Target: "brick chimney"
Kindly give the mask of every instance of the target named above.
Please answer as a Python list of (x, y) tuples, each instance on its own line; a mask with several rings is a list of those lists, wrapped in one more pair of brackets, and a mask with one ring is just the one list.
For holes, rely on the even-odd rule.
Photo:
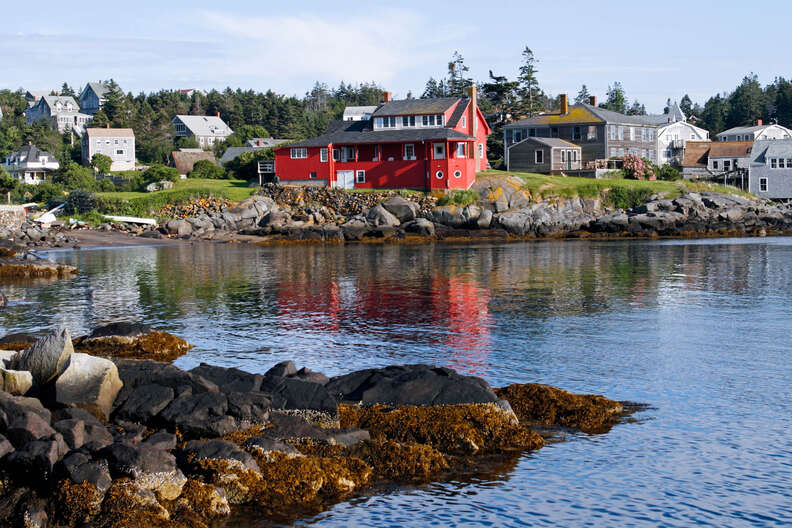
[[(468, 121), (469, 135), (477, 138), (478, 126), (477, 99), (477, 88), (475, 85), (471, 85), (468, 90), (470, 101), (468, 108)], [(479, 172), (480, 170), (479, 150), (476, 142), (473, 143), (473, 157), (475, 164), (475, 172)]]
[(757, 126), (763, 126), (763, 121), (762, 119), (758, 119), (757, 122)]
[(385, 91), (383, 94), (383, 102), (386, 103), (387, 103), (392, 101), (392, 92), (388, 91)]
[(110, 124), (108, 123), (106, 123), (106, 128), (108, 129), (110, 128)]
[(216, 113), (216, 117), (220, 118), (220, 113), (218, 110)]
[(597, 103), (597, 99), (596, 96), (592, 95), (589, 98), (589, 104), (596, 107)]
[(560, 97), (560, 112), (563, 116), (569, 112), (568, 94), (561, 94)]
[(262, 141), (261, 139), (257, 139), (256, 144), (257, 142), (257, 146), (262, 147), (263, 145)]

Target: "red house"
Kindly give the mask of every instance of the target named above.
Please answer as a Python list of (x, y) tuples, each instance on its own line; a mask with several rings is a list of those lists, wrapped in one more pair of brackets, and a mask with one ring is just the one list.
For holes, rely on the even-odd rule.
[(469, 97), (460, 97), (425, 99), (391, 100), (390, 92), (385, 93), (385, 100), (369, 115), (365, 114), (361, 120), (333, 121), (323, 135), (275, 149), (275, 174), (282, 183), (296, 185), (320, 185), (347, 189), (358, 188), (408, 188), (425, 190), (446, 189), (468, 189), (473, 183), (477, 172), (486, 168), (486, 137), (491, 131), (477, 105), (476, 89), (472, 86)]

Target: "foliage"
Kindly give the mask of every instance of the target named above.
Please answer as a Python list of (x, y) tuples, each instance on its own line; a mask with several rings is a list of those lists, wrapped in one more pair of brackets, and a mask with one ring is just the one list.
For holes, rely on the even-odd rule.
[(588, 104), (590, 99), (591, 95), (588, 90), (586, 84), (583, 84), (580, 90), (576, 96), (574, 101), (577, 105), (583, 103)]
[(85, 222), (93, 226), (97, 226), (108, 222), (107, 218), (96, 210), (92, 210), (82, 213), (69, 215), (76, 220)]
[(479, 198), (479, 196), (477, 192), (473, 190), (457, 190), (446, 194), (437, 201), (438, 205), (450, 205), (452, 204), (460, 207), (464, 207), (476, 202)]
[(192, 172), (190, 172), (188, 176), (189, 178), (212, 179), (224, 179), (228, 177), (226, 170), (214, 164), (208, 160), (199, 160), (194, 164)]
[(653, 192), (651, 188), (643, 188), (613, 187), (608, 192), (605, 198), (606, 204), (617, 209), (627, 209), (639, 206), (644, 203)]
[(74, 162), (68, 162), (55, 171), (53, 178), (53, 183), (61, 185), (67, 190), (84, 190), (89, 191), (98, 190), (99, 185), (92, 170), (82, 166)]
[(3, 196), (0, 196), (1, 201), (6, 194), (15, 190), (19, 184), (18, 180), (10, 175), (1, 168), (0, 169), (0, 194)]
[(616, 81), (613, 85), (609, 85), (606, 97), (606, 101), (600, 104), (600, 107), (613, 111), (621, 113), (626, 113), (627, 109), (627, 101), (624, 90), (620, 82)]
[(74, 190), (66, 197), (64, 211), (68, 214), (76, 214), (85, 213), (96, 209), (98, 204), (95, 193), (81, 190)]
[(258, 174), (258, 161), (263, 160), (274, 160), (274, 148), (263, 148), (252, 151), (244, 152), (234, 160), (227, 164), (227, 169), (233, 172), (236, 177), (240, 179), (249, 179), (257, 178)]
[(195, 148), (200, 148), (198, 141), (192, 136), (184, 136), (178, 138), (175, 143), (175, 147), (178, 149)]
[(531, 49), (526, 46), (522, 53), (523, 62), (519, 69), (518, 81), (519, 85), (517, 90), (521, 100), (520, 110), (523, 115), (531, 117), (537, 114), (542, 108), (542, 99), (543, 93), (540, 88), (536, 75), (538, 71), (535, 66), (537, 61)]
[(624, 156), (623, 167), (625, 174), (628, 179), (645, 180), (653, 181), (657, 179), (654, 167), (650, 161), (643, 159), (636, 155), (630, 154)]
[(100, 174), (108, 174), (110, 171), (112, 163), (112, 159), (108, 156), (100, 153), (95, 153), (91, 160), (91, 166)]
[(455, 51), (448, 65), (448, 85), (447, 96), (456, 97), (461, 97), (466, 95), (469, 87), (473, 85), (473, 79), (465, 76), (469, 72), (469, 67), (464, 63), (464, 59), (458, 51)]
[(665, 181), (678, 181), (682, 179), (681, 173), (676, 169), (670, 165), (666, 164), (656, 169), (657, 179)]
[(152, 183), (164, 181), (175, 182), (179, 181), (180, 177), (177, 169), (173, 167), (169, 167), (162, 165), (154, 165), (142, 173), (140, 180), (140, 187), (141, 189)]
[(31, 184), (20, 184), (12, 193), (12, 200), (18, 203), (32, 202), (45, 203), (50, 203), (56, 198), (62, 198), (65, 190), (64, 186), (47, 181), (43, 181), (35, 185)]

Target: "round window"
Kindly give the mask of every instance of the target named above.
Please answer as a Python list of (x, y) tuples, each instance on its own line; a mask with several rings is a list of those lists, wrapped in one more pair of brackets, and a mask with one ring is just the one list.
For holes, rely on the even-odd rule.
[(436, 173), (436, 178), (438, 179), (442, 179), (444, 176), (443, 172), (440, 170), (439, 169)]
[(461, 178), (462, 174), (460, 170), (456, 170), (453, 175), (454, 175), (455, 178)]

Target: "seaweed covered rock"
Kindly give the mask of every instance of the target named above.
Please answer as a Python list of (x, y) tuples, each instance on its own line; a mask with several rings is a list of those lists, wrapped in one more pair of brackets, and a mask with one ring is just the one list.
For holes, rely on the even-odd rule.
[(36, 342), (38, 338), (32, 334), (22, 333), (12, 333), (0, 338), (0, 350), (19, 351), (29, 348), (32, 344)]
[(6, 250), (0, 256), (0, 277), (5, 278), (21, 279), (36, 278), (64, 278), (72, 276), (80, 272), (77, 268), (67, 265), (58, 264), (51, 260), (41, 258), (31, 252), (18, 252)]
[(624, 409), (621, 403), (598, 395), (586, 395), (576, 394), (551, 386), (539, 384), (516, 384), (495, 390), (498, 395), (509, 402), (513, 410), (521, 421), (545, 425), (554, 425), (575, 428), (590, 434), (606, 432), (618, 421)]
[(433, 367), (428, 365), (415, 364), (363, 370), (332, 378), (326, 386), (328, 392), (342, 402), (359, 403), (366, 405), (378, 404), (395, 405), (443, 405), (488, 403), (495, 402), (498, 398), (484, 379), (471, 376), (463, 376), (448, 368)]
[(494, 404), (461, 404), (438, 406), (401, 406), (395, 407), (380, 405), (365, 407), (340, 405), (341, 424), (345, 427), (357, 427), (368, 430), (373, 440), (381, 439), (430, 445), (445, 454), (468, 455), (516, 450), (527, 450), (536, 449), (544, 445), (542, 438), (528, 427), (520, 425), (513, 414)]
[(171, 361), (187, 353), (192, 347), (186, 341), (167, 332), (152, 330), (146, 325), (135, 323), (115, 323), (96, 328), (90, 335), (78, 338), (74, 342), (75, 349), (79, 352), (98, 356), (120, 358), (151, 359), (161, 361)]
[(336, 400), (329, 393), (325, 385), (290, 377), (272, 376), (265, 376), (260, 390), (271, 399), (272, 410), (288, 414), (294, 414), (302, 417), (314, 424), (326, 427), (338, 427), (338, 408)]

